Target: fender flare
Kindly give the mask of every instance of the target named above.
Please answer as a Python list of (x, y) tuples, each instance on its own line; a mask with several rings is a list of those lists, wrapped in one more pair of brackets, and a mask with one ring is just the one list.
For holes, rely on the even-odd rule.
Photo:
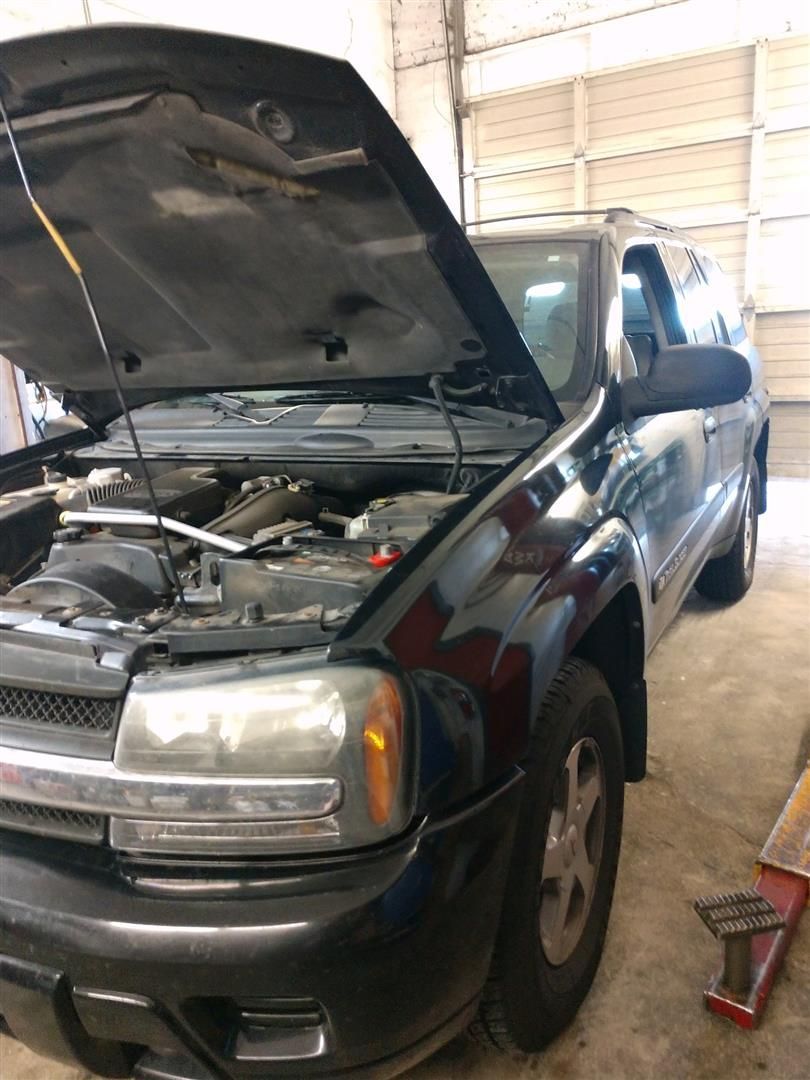
[(644, 665), (649, 646), (647, 608), (649, 601), (649, 580), (639, 542), (628, 522), (621, 516), (610, 516), (596, 524), (555, 568), (544, 583), (528, 597), (512, 622), (492, 669), (491, 678), (497, 680), (499, 662), (510, 644), (518, 643), (532, 654), (530, 714), (532, 721), (539, 715), (541, 703), (555, 674), (567, 656), (574, 654), (590, 659), (603, 669), (611, 665), (599, 661), (588, 641), (589, 632), (613, 604), (626, 601), (630, 591), (635, 612), (627, 615), (630, 621), (625, 678), (617, 680), (612, 670), (602, 670), (619, 707), (625, 736), (627, 777), (631, 780), (642, 779), (646, 754), (646, 687), (644, 681)]

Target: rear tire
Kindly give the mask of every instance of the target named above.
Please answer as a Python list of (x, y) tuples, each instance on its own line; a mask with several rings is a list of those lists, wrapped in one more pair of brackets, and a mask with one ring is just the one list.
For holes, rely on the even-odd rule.
[(729, 603), (737, 602), (745, 595), (753, 582), (755, 566), (758, 531), (759, 485), (758, 469), (755, 465), (749, 476), (745, 491), (742, 514), (733, 546), (727, 554), (707, 562), (694, 584), (699, 593), (709, 599)]
[(624, 767), (621, 728), (615, 703), (600, 671), (580, 659), (566, 659), (551, 684), (542, 705), (527, 764), (524, 793), (492, 967), (471, 1032), (477, 1040), (503, 1050), (533, 1052), (543, 1049), (573, 1019), (593, 980), (601, 957), (614, 887), (620, 847), (624, 791)]

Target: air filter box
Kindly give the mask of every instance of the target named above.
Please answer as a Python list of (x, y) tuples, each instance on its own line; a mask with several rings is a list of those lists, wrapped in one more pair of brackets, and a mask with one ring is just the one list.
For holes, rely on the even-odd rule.
[[(171, 471), (153, 479), (153, 488), (162, 515), (198, 526), (203, 526), (221, 514), (225, 504), (226, 490), (220, 483), (214, 470), (189, 467)], [(152, 514), (153, 508), (145, 484), (95, 503), (93, 509), (102, 511)], [(114, 525), (109, 527), (115, 535), (139, 537), (151, 537), (157, 534), (155, 529), (136, 525)]]

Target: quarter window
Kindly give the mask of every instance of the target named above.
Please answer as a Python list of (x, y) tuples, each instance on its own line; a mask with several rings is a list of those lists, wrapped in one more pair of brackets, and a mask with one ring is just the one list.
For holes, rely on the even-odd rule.
[(704, 253), (697, 252), (696, 258), (708, 284), (712, 299), (712, 303), (717, 313), (724, 339), (732, 345), (737, 345), (745, 339), (746, 335), (739, 307), (730, 282), (713, 259)]

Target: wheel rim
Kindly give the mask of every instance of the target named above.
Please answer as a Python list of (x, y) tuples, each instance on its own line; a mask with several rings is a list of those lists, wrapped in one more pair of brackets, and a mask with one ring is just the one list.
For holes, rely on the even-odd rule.
[(743, 565), (747, 570), (750, 566), (753, 554), (755, 521), (755, 511), (752, 486), (749, 482), (746, 498), (744, 514), (743, 553)]
[(601, 752), (594, 739), (587, 737), (577, 741), (571, 749), (556, 780), (541, 876), (539, 915), (539, 931), (542, 948), (549, 963), (558, 966), (567, 960), (581, 939), (591, 907), (603, 851), (605, 824), (605, 775)]

